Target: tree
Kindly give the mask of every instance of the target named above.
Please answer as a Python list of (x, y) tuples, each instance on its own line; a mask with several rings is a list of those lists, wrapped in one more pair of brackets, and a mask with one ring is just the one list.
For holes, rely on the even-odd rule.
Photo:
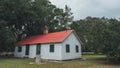
[(72, 13), (70, 8), (66, 5), (65, 8), (65, 10), (61, 9), (58, 8), (54, 9), (53, 13), (54, 12), (53, 16), (54, 14), (54, 19), (51, 21), (48, 22), (54, 23), (54, 28), (52, 23), (52, 26), (50, 23), (49, 25), (53, 27), (49, 27), (53, 29), (53, 31), (58, 31), (68, 29), (70, 29), (70, 26), (69, 25), (73, 22), (73, 18), (72, 14), (74, 13)]
[(107, 25), (109, 24), (105, 23), (107, 22), (101, 19), (101, 21), (98, 21), (91, 29), (88, 36), (87, 35), (88, 43), (89, 45), (91, 50), (95, 53), (97, 53), (95, 54), (101, 53), (102, 49), (104, 46), (103, 44), (104, 40), (103, 34), (105, 29), (107, 29)]
[(54, 5), (53, 5), (47, 0), (20, 0), (21, 1), (15, 0), (1, 0), (0, 3), (1, 9), (0, 18), (8, 22), (7, 25), (12, 31), (18, 40), (18, 41), (27, 36), (33, 36), (31, 35), (41, 34), (43, 33), (43, 29), (46, 24), (50, 29), (50, 32), (55, 31), (57, 31), (63, 29), (65, 27), (65, 23), (71, 22), (72, 20), (72, 16), (71, 18), (72, 13), (70, 11), (71, 9), (66, 6), (65, 9), (65, 11), (63, 11), (63, 9), (58, 8)]
[(17, 41), (16, 40), (10, 29), (6, 27), (6, 22), (2, 20), (0, 20), (0, 52), (7, 51), (5, 52), (14, 51), (14, 49), (13, 51), (14, 46), (13, 44)]
[(44, 27), (46, 24), (49, 28), (49, 30), (50, 32), (57, 31), (64, 29), (65, 29), (65, 24), (69, 22), (70, 22), (70, 18), (72, 22), (72, 16), (71, 18), (72, 13), (70, 11), (71, 9), (66, 6), (65, 12), (63, 9), (58, 8), (54, 5), (49, 2), (49, 0), (18, 0), (20, 1), (16, 0), (1, 0), (0, 3), (0, 19), (5, 21), (7, 22), (5, 26), (6, 27), (10, 30), (16, 39), (18, 41), (19, 41), (24, 38), (30, 36), (40, 34), (44, 33), (43, 32)]
[(119, 61), (120, 59), (120, 52), (119, 54), (120, 48), (120, 41), (119, 43), (120, 38), (120, 34), (119, 29), (120, 31), (120, 27), (119, 24), (120, 26), (120, 21), (119, 21), (116, 19), (106, 19), (105, 21), (101, 20), (104, 22), (98, 23), (92, 28), (92, 29), (89, 36), (89, 46), (91, 43), (91, 47), (94, 52), (98, 52), (99, 53), (100, 52), (106, 55), (108, 60), (112, 60)]
[(85, 51), (91, 51), (90, 46), (88, 43), (88, 37), (90, 34), (91, 30), (96, 24), (97, 23), (101, 22), (103, 20), (98, 19), (100, 18), (92, 17), (87, 17), (84, 19), (80, 19), (82, 20), (75, 21), (71, 24), (71, 28), (75, 30), (81, 39), (84, 45), (82, 46), (82, 50)]

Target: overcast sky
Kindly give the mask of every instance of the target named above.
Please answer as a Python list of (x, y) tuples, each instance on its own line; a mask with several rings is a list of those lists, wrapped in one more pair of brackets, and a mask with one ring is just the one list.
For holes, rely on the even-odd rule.
[(73, 15), (75, 20), (83, 19), (88, 16), (97, 17), (104, 17), (102, 16), (110, 18), (112, 17), (113, 18), (120, 18), (120, 0), (50, 0), (52, 4), (53, 4), (60, 8), (64, 8), (66, 4), (67, 5), (72, 9)]

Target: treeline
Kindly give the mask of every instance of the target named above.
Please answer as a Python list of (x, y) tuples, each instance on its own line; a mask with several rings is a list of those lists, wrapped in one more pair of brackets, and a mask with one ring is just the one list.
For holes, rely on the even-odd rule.
[(16, 42), (26, 37), (43, 33), (43, 30), (45, 25), (49, 27), (49, 32), (59, 31), (62, 30), (69, 29), (73, 29), (76, 31), (80, 38), (83, 43), (82, 48), (83, 51), (91, 51), (95, 53), (100, 53), (104, 54), (109, 58), (107, 59), (120, 60), (120, 42), (119, 44), (120, 38), (120, 21), (119, 19), (111, 18), (111, 19), (103, 17), (102, 18), (92, 17), (86, 17), (85, 19), (81, 19), (76, 21), (73, 21), (73, 18), (71, 10), (68, 6), (65, 6), (65, 9), (61, 9), (52, 4), (51, 3), (49, 0), (0, 0), (0, 52), (4, 52), (5, 51), (9, 52), (10, 51), (14, 51), (14, 47)]
[(86, 18), (78, 21), (74, 21), (71, 25), (71, 28), (75, 30), (76, 30), (76, 31), (84, 44), (82, 47), (82, 50), (85, 51), (91, 51), (98, 54), (99, 53), (105, 54), (106, 55), (108, 60), (114, 60), (119, 61), (120, 59), (120, 21), (119, 19), (115, 19), (113, 18), (109, 19), (104, 17), (100, 18), (94, 17), (88, 17)]

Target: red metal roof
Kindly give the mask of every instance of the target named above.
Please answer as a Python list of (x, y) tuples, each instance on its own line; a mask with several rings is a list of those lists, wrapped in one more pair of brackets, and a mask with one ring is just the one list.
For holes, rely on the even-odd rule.
[(65, 37), (66, 39), (68, 35), (69, 37), (69, 34), (74, 30), (64, 30), (66, 31), (55, 32), (46, 34), (38, 35), (30, 37), (24, 39), (19, 42), (17, 42), (17, 45), (21, 45), (32, 44), (37, 44), (50, 43), (54, 43), (61, 42), (65, 40)]

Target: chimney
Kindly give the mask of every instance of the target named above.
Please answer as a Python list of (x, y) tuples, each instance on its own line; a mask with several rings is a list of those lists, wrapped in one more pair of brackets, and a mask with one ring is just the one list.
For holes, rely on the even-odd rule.
[(44, 29), (43, 34), (48, 34), (48, 30), (49, 30), (47, 26), (45, 26)]

